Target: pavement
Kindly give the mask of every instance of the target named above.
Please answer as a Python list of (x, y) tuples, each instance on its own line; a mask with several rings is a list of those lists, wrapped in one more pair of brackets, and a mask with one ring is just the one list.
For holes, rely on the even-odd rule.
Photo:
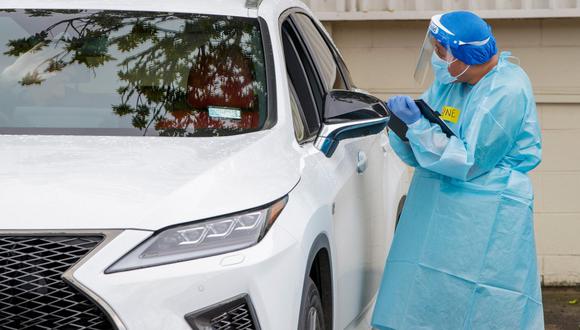
[(545, 326), (545, 330), (580, 330), (580, 285), (575, 287), (543, 287), (542, 290), (544, 310)]

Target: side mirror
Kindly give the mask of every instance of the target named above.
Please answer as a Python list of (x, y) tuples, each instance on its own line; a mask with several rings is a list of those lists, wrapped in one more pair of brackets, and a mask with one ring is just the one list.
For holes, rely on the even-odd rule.
[(378, 133), (385, 129), (389, 121), (390, 115), (383, 101), (370, 95), (354, 91), (336, 90), (332, 90), (326, 95), (324, 107), (324, 121), (320, 132), (314, 143), (315, 147), (325, 154), (328, 158), (332, 156), (338, 145), (341, 140), (360, 137)]

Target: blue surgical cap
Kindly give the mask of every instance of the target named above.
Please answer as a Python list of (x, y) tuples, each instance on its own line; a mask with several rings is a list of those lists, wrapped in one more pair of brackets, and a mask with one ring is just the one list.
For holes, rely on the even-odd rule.
[(496, 42), (490, 26), (481, 18), (472, 12), (466, 11), (454, 11), (443, 14), (440, 18), (440, 24), (453, 34), (448, 34), (441, 29), (435, 31), (431, 30), (431, 34), (446, 47), (450, 49), (454, 57), (465, 63), (471, 65), (487, 63), (497, 52)]

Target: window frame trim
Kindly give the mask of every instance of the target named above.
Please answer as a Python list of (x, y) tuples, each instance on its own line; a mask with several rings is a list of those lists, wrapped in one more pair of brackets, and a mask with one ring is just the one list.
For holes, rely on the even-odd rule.
[[(288, 78), (289, 82), (288, 87), (289, 97), (291, 98), (295, 97), (297, 102), (296, 103), (301, 121), (303, 126), (304, 131), (309, 133), (302, 139), (298, 139), (296, 136), (296, 128), (294, 125), (294, 121), (292, 124), (294, 129), (295, 135), (294, 133), (295, 138), (299, 145), (303, 145), (309, 143), (313, 143), (316, 138), (319, 134), (310, 134), (305, 117), (303, 109), (298, 99), (297, 93), (294, 86), (291, 82), (289, 76)], [(293, 112), (291, 115), (294, 116)]]
[[(299, 104), (299, 108), (301, 115), (302, 122), (307, 132), (307, 138), (303, 139), (303, 141), (314, 140), (322, 128), (323, 123), (317, 108), (315, 97), (311, 87), (308, 81), (308, 75), (298, 52), (294, 43), (292, 36), (286, 34), (296, 32), (292, 31), (286, 32), (282, 31), (282, 38), (283, 48), (285, 48), (284, 43), (286, 38), (288, 38), (291, 45), (296, 53), (296, 59), (298, 62), (299, 68), (294, 68), (294, 70), (299, 69), (301, 75), (307, 80), (303, 82), (309, 85), (305, 89), (309, 92), (307, 97), (309, 97), (315, 112), (316, 126), (315, 130), (311, 130), (307, 117), (304, 111), (304, 108), (297, 91), (296, 86), (290, 76), (290, 72), (293, 70), (288, 70), (288, 57), (287, 59), (285, 49), (284, 53), (286, 64), (286, 71), (288, 75), (288, 89), (293, 90)], [(292, 29), (292, 21), (284, 21), (284, 24), (288, 23)]]
[[(316, 107), (320, 122), (321, 126), (323, 121), (324, 105), (324, 99), (329, 90), (326, 87), (321, 74), (320, 69), (317, 64), (312, 55), (312, 51), (308, 44), (304, 39), (301, 32), (291, 14), (290, 14), (285, 21), (289, 23), (298, 42), (301, 49), (297, 49), (304, 52), (305, 59), (312, 70), (313, 77), (315, 81), (314, 83), (316, 86), (311, 86), (313, 90), (315, 88), (319, 90), (321, 95), (320, 106), (316, 100), (316, 96), (312, 93), (315, 99)], [(307, 69), (303, 63), (303, 67), (308, 76)], [(300, 58), (301, 62), (303, 62), (304, 62), (302, 58)]]
[[(305, 10), (299, 7), (291, 7), (282, 12), (278, 19), (278, 31), (281, 42), (282, 42), (282, 26), (286, 20), (290, 20), (292, 27), (298, 31), (298, 38), (300, 38), (315, 69), (318, 80), (318, 84), (323, 86), (323, 99), (331, 89), (326, 89), (320, 75), (320, 69), (316, 63), (312, 58), (312, 50), (308, 43), (304, 41), (303, 33), (297, 25), (292, 15), (301, 14), (306, 16), (312, 23), (320, 34), (331, 53), (337, 66), (339, 72), (347, 90), (352, 90), (357, 88), (351, 78), (350, 73), (343, 58), (325, 30), (323, 28), (320, 22), (315, 19)], [(303, 142), (298, 141), (301, 145), (309, 142), (313, 142), (319, 131), (312, 136), (315, 136), (304, 140)], [(324, 109), (322, 109), (318, 114), (320, 118), (320, 125), (323, 126)], [(301, 116), (304, 120), (304, 115), (302, 107), (300, 105)], [(308, 129), (307, 123), (303, 120), (304, 125)], [(284, 57), (284, 66), (286, 66), (286, 61)], [(292, 83), (288, 78), (288, 84)], [(348, 76), (345, 72), (349, 72)]]
[[(346, 66), (342, 57), (331, 40), (330, 40), (328, 35), (323, 28), (320, 23), (305, 11), (303, 10), (296, 10), (289, 15), (293, 18), (297, 15), (301, 14), (307, 17), (316, 29), (320, 35), (331, 54), (338, 70), (345, 85), (346, 90), (350, 90), (354, 87), (350, 79), (346, 79), (346, 76), (344, 72)], [(299, 24), (296, 23), (294, 19), (293, 20), (294, 24), (301, 34), (300, 33), (300, 37), (305, 45), (311, 57), (312, 57), (313, 50), (304, 39), (303, 35), (304, 33), (301, 29)], [(315, 62), (315, 64), (318, 72), (322, 71)], [(333, 90), (330, 87), (326, 92)]]
[(257, 19), (261, 35), (264, 58), (266, 79), (267, 107), (267, 116), (261, 129), (259, 131), (273, 128), (277, 123), (278, 116), (277, 105), (277, 88), (276, 81), (275, 64), (272, 39), (270, 33), (267, 22), (263, 17), (258, 17)]
[[(283, 25), (287, 20), (292, 27), (292, 28), (299, 32), (296, 27), (294, 22), (291, 17), (291, 14), (298, 12), (304, 12), (303, 8), (294, 7), (285, 10), (278, 18), (278, 33), (280, 40), (281, 50), (282, 48), (284, 70), (286, 70), (286, 59), (283, 44)], [(319, 111), (315, 108), (319, 123), (319, 129), (315, 132), (309, 132), (309, 136), (300, 142), (295, 138), (298, 144), (302, 146), (309, 143), (313, 143), (320, 132), (323, 124), (323, 118), (322, 114), (324, 110)], [(301, 118), (306, 129), (309, 131), (308, 124), (305, 118), (306, 118), (302, 106), (300, 104), (299, 109), (301, 113)], [(312, 63), (319, 86), (324, 87), (320, 79), (320, 75), (316, 64)], [(290, 93), (290, 84), (292, 84), (289, 76), (287, 76), (288, 90)], [(307, 48), (306, 51), (310, 61), (312, 62), (309, 48)], [(312, 102), (317, 107), (314, 95), (312, 95)], [(302, 37), (298, 34), (297, 36), (303, 44)], [(323, 89), (324, 94), (328, 92)], [(292, 123), (292, 125), (294, 130), (296, 129)], [(304, 47), (309, 47), (305, 44)], [(323, 99), (325, 95), (322, 95)]]

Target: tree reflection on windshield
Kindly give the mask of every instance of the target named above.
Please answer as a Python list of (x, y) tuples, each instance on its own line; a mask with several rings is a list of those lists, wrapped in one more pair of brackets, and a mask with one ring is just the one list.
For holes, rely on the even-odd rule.
[[(19, 71), (19, 88), (39, 88), (60, 75), (71, 76), (70, 72), (85, 70), (91, 73), (91, 82), (100, 82), (99, 89), (107, 88), (118, 95), (118, 102), (109, 105), (113, 114), (127, 120), (127, 127), (132, 127), (143, 135), (184, 136), (209, 136), (237, 134), (260, 129), (266, 120), (266, 100), (264, 60), (260, 31), (256, 21), (238, 18), (170, 13), (112, 11), (46, 10), (4, 11), (3, 16), (9, 15), (29, 32), (27, 37), (7, 40), (4, 56), (16, 57), (16, 61), (27, 61), (26, 69)], [(117, 128), (113, 125), (87, 123), (87, 127)], [(111, 65), (115, 67), (116, 77), (102, 76), (109, 74)], [(44, 124), (40, 121), (33, 124), (39, 128)], [(54, 117), (60, 115), (55, 109)]]

